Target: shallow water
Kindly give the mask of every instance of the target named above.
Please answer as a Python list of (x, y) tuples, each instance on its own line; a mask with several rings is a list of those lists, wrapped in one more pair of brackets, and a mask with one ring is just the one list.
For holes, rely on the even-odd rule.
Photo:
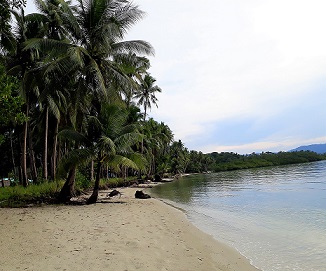
[(244, 170), (202, 175), (193, 175), (174, 182), (153, 188), (152, 193), (166, 200), (185, 211), (189, 219), (198, 227), (216, 238), (234, 247), (251, 260), (254, 265), (265, 271), (283, 270), (310, 271), (326, 271), (326, 161), (313, 163), (257, 169)]

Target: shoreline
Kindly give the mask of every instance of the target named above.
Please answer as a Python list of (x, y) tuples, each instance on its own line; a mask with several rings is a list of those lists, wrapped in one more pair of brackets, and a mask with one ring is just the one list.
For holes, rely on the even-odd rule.
[(244, 255), (236, 248), (216, 238), (211, 234), (210, 234), (196, 226), (188, 217), (187, 212), (186, 210), (173, 204), (173, 201), (168, 200), (159, 198), (154, 198), (156, 199), (162, 202), (162, 203), (183, 213), (189, 223), (193, 225), (197, 230), (206, 234), (216, 241), (219, 245), (225, 246), (231, 250), (233, 250), (232, 253), (236, 253), (241, 255), (243, 257), (249, 262), (251, 266), (255, 268), (254, 270), (261, 271), (263, 271), (262, 270), (255, 266), (252, 262), (252, 260)]
[(135, 191), (143, 188), (129, 188), (120, 189), (122, 196), (111, 199), (105, 197), (108, 191), (100, 191), (99, 203), (91, 205), (46, 206), (37, 208), (0, 209), (2, 236), (0, 240), (0, 245), (2, 249), (2, 270), (79, 270), (83, 269), (94, 270), (113, 270), (117, 271), (134, 270), (147, 270), (184, 271), (189, 270), (252, 271), (259, 270), (250, 264), (249, 260), (234, 249), (227, 246), (200, 230), (188, 220), (185, 213), (157, 198), (142, 200), (133, 198)]

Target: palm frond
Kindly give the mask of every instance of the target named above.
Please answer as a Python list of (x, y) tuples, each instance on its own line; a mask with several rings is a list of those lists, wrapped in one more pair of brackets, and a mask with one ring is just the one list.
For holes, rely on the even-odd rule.
[(114, 140), (114, 142), (117, 148), (118, 152), (122, 154), (126, 154), (132, 152), (132, 151), (131, 147), (136, 144), (142, 141), (143, 137), (144, 136), (138, 133), (133, 132), (131, 133), (126, 133), (120, 136)]
[(114, 171), (119, 172), (121, 171), (121, 167), (125, 167), (130, 168), (137, 170), (139, 169), (136, 163), (130, 159), (124, 156), (119, 155), (115, 155), (113, 156), (106, 156), (104, 161), (103, 162), (114, 170)]
[(61, 159), (58, 168), (58, 174), (62, 176), (68, 172), (73, 166), (84, 165), (88, 164), (91, 161), (95, 158), (95, 154), (92, 149), (75, 149), (71, 151)]
[(32, 38), (23, 43), (25, 44), (24, 50), (31, 50), (29, 49), (39, 50), (46, 54), (50, 54), (54, 56), (61, 55), (67, 52), (67, 51), (71, 46), (68, 41), (60, 41), (52, 39), (44, 38)]
[(58, 133), (58, 138), (61, 139), (69, 140), (77, 143), (86, 145), (90, 145), (91, 143), (88, 139), (87, 137), (80, 133), (74, 130), (70, 129), (64, 129)]
[(60, 110), (57, 104), (54, 100), (49, 94), (47, 97), (47, 102), (49, 106), (50, 112), (54, 115), (57, 120), (61, 119), (60, 118)]
[(114, 142), (111, 138), (104, 136), (102, 136), (99, 141), (98, 144), (98, 148), (103, 151), (111, 155), (115, 155), (116, 153), (116, 146)]
[(136, 152), (134, 152), (126, 156), (137, 165), (138, 169), (143, 171), (147, 168), (148, 164), (148, 162), (144, 156), (144, 155), (141, 154)]
[(112, 45), (112, 49), (117, 53), (129, 53), (129, 52), (141, 54), (151, 55), (155, 55), (155, 53), (154, 49), (151, 44), (145, 41), (141, 40), (134, 40), (130, 41), (125, 41), (116, 43)]

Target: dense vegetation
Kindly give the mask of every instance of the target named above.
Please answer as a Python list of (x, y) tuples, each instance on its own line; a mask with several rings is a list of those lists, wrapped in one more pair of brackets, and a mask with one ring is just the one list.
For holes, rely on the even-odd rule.
[[(152, 175), (156, 172), (158, 163), (165, 161), (168, 149), (173, 140), (173, 134), (168, 126), (152, 119), (147, 119), (147, 113), (152, 105), (157, 105), (156, 93), (162, 90), (155, 84), (156, 80), (148, 71), (150, 63), (146, 56), (155, 54), (151, 44), (142, 40), (125, 41), (125, 37), (131, 27), (143, 17), (144, 13), (132, 2), (121, 0), (81, 0), (74, 2), (59, 0), (35, 0), (38, 13), (24, 15), (24, 1), (1, 1), (0, 43), (1, 49), (0, 64), (1, 94), (0, 92), (1, 110), (0, 126), (2, 158), (0, 162), (2, 177), (9, 177), (25, 187), (34, 184), (61, 180), (65, 181), (57, 196), (61, 201), (68, 201), (75, 193), (76, 180), (84, 180), (84, 186), (94, 185), (93, 193), (88, 203), (96, 202), (101, 179), (111, 176), (119, 176), (125, 179), (129, 175), (141, 176)], [(167, 167), (160, 167), (162, 173)]]
[(241, 155), (234, 153), (211, 153), (210, 156), (214, 159), (214, 163), (211, 166), (211, 170), (216, 172), (221, 171), (233, 170), (242, 169), (262, 167), (273, 166), (286, 165), (291, 164), (304, 163), (318, 161), (326, 159), (326, 155), (321, 155), (314, 152), (306, 151), (301, 151), (299, 152), (280, 152), (276, 153), (268, 152), (263, 152), (259, 154), (253, 153), (249, 155)]
[[(57, 201), (67, 202), (75, 195), (77, 190), (93, 187), (93, 193), (87, 203), (96, 202), (101, 185), (106, 184), (110, 186), (125, 185), (130, 181), (127, 177), (138, 178), (161, 177), (168, 173), (173, 175), (188, 172), (201, 172), (227, 170), (320, 160), (326, 158), (307, 152), (289, 154), (285, 153), (242, 156), (234, 153), (208, 154), (188, 150), (181, 141), (174, 141), (172, 130), (165, 124), (148, 117), (148, 111), (153, 105), (157, 106), (157, 93), (163, 91), (156, 84), (155, 78), (149, 73), (150, 62), (146, 56), (155, 54), (151, 44), (142, 40), (125, 41), (125, 37), (131, 27), (143, 17), (144, 13), (130, 1), (120, 0), (79, 0), (75, 2), (60, 0), (35, 0), (38, 13), (24, 15), (25, 0), (0, 0), (0, 149), (2, 156), (0, 163), (0, 177), (8, 177), (21, 186), (2, 190), (0, 201), (29, 192), (32, 197), (42, 200), (44, 196), (55, 195)], [(121, 177), (118, 180), (111, 177)]]

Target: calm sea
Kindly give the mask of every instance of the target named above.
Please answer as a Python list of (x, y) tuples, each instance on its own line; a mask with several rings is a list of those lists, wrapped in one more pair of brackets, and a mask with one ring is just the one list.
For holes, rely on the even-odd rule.
[(326, 161), (313, 163), (257, 169), (244, 170), (212, 174), (187, 176), (177, 181), (152, 188), (152, 193), (185, 211), (191, 222), (204, 231), (212, 235), (217, 239), (235, 248), (242, 254), (251, 260), (252, 264), (264, 271), (288, 270), (305, 271), (326, 271)]

